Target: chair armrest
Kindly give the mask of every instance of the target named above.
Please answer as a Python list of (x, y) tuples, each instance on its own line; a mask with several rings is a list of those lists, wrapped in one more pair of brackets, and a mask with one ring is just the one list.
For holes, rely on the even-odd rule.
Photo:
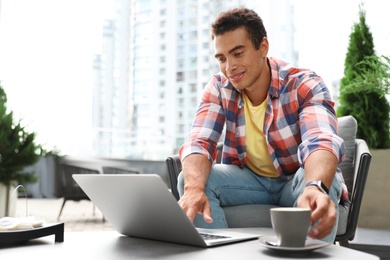
[(174, 155), (169, 157), (166, 159), (167, 169), (168, 167), (168, 174), (170, 185), (171, 191), (174, 196), (178, 201), (180, 197), (177, 188), (177, 178), (181, 171), (182, 171), (182, 167), (180, 159), (178, 155)]
[(351, 197), (351, 204), (349, 209), (347, 229), (345, 234), (337, 236), (336, 240), (353, 240), (356, 230), (363, 196), (366, 182), (369, 170), (371, 159), (371, 154), (367, 145), (365, 141), (361, 139), (356, 139), (355, 144), (356, 154), (355, 152), (354, 175), (354, 182)]

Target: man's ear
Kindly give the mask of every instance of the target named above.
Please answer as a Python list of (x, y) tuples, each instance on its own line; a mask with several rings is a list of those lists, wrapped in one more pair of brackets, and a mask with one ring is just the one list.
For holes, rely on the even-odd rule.
[(260, 45), (259, 47), (262, 53), (262, 58), (267, 57), (269, 49), (269, 43), (267, 37), (263, 37), (262, 42), (261, 40)]

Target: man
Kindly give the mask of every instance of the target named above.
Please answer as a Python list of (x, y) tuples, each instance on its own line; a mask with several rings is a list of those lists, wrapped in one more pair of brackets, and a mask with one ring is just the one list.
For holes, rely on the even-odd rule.
[[(337, 121), (330, 94), (322, 79), (310, 70), (295, 67), (275, 58), (267, 57), (269, 45), (265, 28), (261, 19), (254, 11), (244, 8), (238, 8), (221, 13), (212, 26), (212, 38), (220, 72), (214, 76), (205, 88), (189, 137), (179, 151), (183, 168), (179, 178), (178, 188), (180, 196), (179, 204), (190, 219), (197, 227), (214, 228), (226, 228), (227, 224), (221, 207), (246, 204), (272, 204), (282, 206), (308, 207), (312, 210), (311, 221), (316, 224), (309, 233), (310, 237), (326, 241), (333, 242), (337, 231), (337, 219), (340, 196), (347, 199), (347, 191), (337, 166), (343, 159), (345, 151), (343, 140), (336, 135)], [(217, 155), (216, 146), (222, 133), (225, 128), (225, 137), (221, 164), (213, 164)]]

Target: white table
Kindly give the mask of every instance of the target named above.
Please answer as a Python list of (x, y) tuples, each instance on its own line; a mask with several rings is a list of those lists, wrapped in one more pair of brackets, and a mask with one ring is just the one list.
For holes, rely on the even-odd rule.
[[(123, 236), (115, 231), (91, 231), (87, 232), (65, 232), (64, 237), (64, 242), (60, 243), (54, 243), (54, 236), (48, 236), (43, 238), (31, 240), (25, 244), (0, 249), (0, 259), (70, 259), (74, 260), (83, 259), (92, 259), (96, 260), (103, 259), (113, 260), (124, 259), (184, 259), (188, 260), (195, 259), (259, 259), (263, 260), (272, 259), (341, 259), (360, 259), (369, 260), (380, 259), (376, 256), (336, 245), (331, 245), (314, 251), (307, 255), (291, 255), (281, 254), (264, 247), (260, 244), (258, 240), (254, 240), (209, 248), (202, 248), (150, 240), (136, 238)], [(246, 232), (264, 235), (272, 235), (272, 229), (262, 228), (252, 228), (248, 229), (237, 229), (237, 231)]]

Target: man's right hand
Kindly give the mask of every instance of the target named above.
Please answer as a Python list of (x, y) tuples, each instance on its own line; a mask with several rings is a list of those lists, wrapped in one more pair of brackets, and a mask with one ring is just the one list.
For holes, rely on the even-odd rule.
[(211, 168), (211, 164), (207, 158), (203, 155), (199, 154), (192, 154), (187, 156), (182, 163), (183, 168), (184, 186), (184, 192), (183, 196), (179, 199), (179, 204), (190, 220), (193, 222), (195, 217), (197, 213), (202, 214), (204, 219), (208, 223), (212, 223), (211, 210), (210, 206), (209, 201), (205, 193), (205, 189), (207, 181)]
[(204, 219), (207, 223), (212, 223), (213, 221), (211, 214), (211, 210), (209, 202), (207, 197), (204, 191), (198, 190), (187, 190), (178, 202), (180, 206), (186, 214), (192, 223), (197, 213), (202, 214)]

